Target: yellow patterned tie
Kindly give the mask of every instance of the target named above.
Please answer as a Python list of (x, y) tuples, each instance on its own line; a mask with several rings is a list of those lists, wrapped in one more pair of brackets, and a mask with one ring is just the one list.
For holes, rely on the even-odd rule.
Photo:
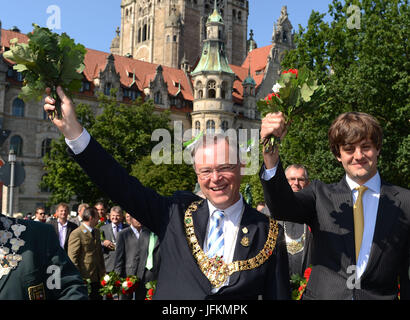
[(354, 189), (358, 190), (358, 196), (353, 208), (354, 218), (354, 230), (355, 242), (356, 258), (356, 262), (357, 262), (361, 246), (363, 236), (364, 224), (363, 201), (362, 202), (363, 193), (368, 189), (367, 187), (362, 185)]

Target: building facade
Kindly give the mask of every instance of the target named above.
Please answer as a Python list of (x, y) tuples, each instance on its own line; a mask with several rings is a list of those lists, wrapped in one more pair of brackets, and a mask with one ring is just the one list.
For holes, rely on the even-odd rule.
[[(171, 110), (171, 121), (181, 121), (184, 130), (192, 129), (193, 134), (203, 130), (251, 129), (260, 127), (260, 119), (255, 102), (264, 97), (270, 92), (280, 73), (280, 61), (285, 51), (293, 48), (292, 28), (285, 6), (274, 28), (271, 45), (258, 48), (251, 35), (250, 39), (242, 38), (241, 43), (244, 49), (244, 58), (233, 58), (232, 47), (237, 47), (230, 33), (234, 27), (232, 15), (235, 8), (237, 20), (240, 8), (241, 19), (247, 19), (249, 1), (217, 1), (216, 9), (213, 1), (178, 0), (123, 0), (121, 5), (122, 19), (121, 27), (111, 44), (111, 53), (88, 49), (84, 60), (83, 87), (74, 97), (75, 103), (88, 103), (98, 114), (97, 97), (100, 93), (109, 94), (112, 88), (117, 88), (117, 102), (127, 104), (140, 96), (144, 99), (153, 99), (157, 112)], [(25, 182), (14, 190), (14, 212), (34, 212), (35, 208), (46, 203), (50, 195), (49, 190), (38, 187), (42, 177), (45, 173), (42, 157), (48, 152), (52, 140), (60, 136), (42, 110), (43, 101), (25, 103), (18, 98), (23, 79), (13, 68), (14, 63), (4, 58), (1, 53), (10, 48), (10, 40), (17, 38), (19, 42), (27, 42), (27, 36), (16, 31), (0, 29), (0, 130), (11, 130), (10, 136), (0, 146), (0, 157), (6, 162), (10, 148), (16, 151), (18, 161), (23, 163), (26, 174)], [(183, 30), (184, 37), (191, 32), (191, 24), (201, 28), (200, 36), (192, 34), (192, 39), (199, 39), (195, 54), (185, 50), (179, 51), (181, 47), (170, 43), (166, 53), (176, 52), (178, 57), (164, 55), (164, 42), (158, 44), (153, 35), (157, 31), (165, 36), (167, 30), (177, 33)], [(121, 36), (133, 32), (123, 32), (133, 25), (128, 21), (146, 21), (136, 14), (142, 12), (149, 22), (149, 12), (157, 13), (161, 8), (163, 16), (155, 15), (149, 28), (150, 36), (146, 43), (133, 47), (129, 44), (131, 40)], [(8, 203), (8, 188), (0, 185), (3, 213), (7, 213)], [(144, 51), (142, 45), (147, 45), (148, 58), (137, 56)], [(155, 60), (156, 50), (162, 50), (161, 60)], [(189, 10), (201, 12), (195, 16), (186, 14)], [(140, 23), (137, 28), (133, 38), (138, 37)], [(236, 59), (242, 60), (238, 64), (231, 63)], [(158, 25), (162, 19), (162, 30)]]
[[(200, 56), (203, 42), (206, 38), (206, 22), (214, 7), (214, 0), (122, 0), (121, 7), (121, 25), (119, 39), (111, 49), (112, 53), (126, 56), (129, 55), (135, 58), (149, 62), (178, 68), (185, 57), (191, 65), (195, 64)], [(241, 65), (246, 57), (247, 25), (249, 10), (249, 0), (216, 0), (217, 6), (225, 23), (226, 54), (230, 64)]]

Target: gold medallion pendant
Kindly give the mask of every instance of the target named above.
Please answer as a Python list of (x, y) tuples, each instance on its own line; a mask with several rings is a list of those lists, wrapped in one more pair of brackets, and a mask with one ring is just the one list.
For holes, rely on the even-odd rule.
[[(199, 200), (192, 203), (185, 212), (184, 221), (187, 240), (193, 255), (200, 269), (210, 282), (213, 287), (217, 288), (224, 284), (229, 276), (236, 272), (241, 271), (250, 270), (258, 267), (265, 263), (272, 254), (275, 247), (278, 233), (278, 226), (276, 221), (270, 218), (269, 219), (269, 228), (268, 237), (262, 250), (254, 257), (248, 260), (234, 261), (228, 264), (223, 261), (220, 257), (209, 258), (204, 252), (198, 242), (194, 229), (192, 214), (196, 211), (203, 200)], [(240, 243), (244, 246), (249, 246), (249, 237), (243, 237)], [(248, 231), (245, 227), (243, 231), (246, 235)]]

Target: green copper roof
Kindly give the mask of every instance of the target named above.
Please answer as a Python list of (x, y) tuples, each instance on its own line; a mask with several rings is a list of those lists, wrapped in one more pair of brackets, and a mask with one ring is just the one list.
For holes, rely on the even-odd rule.
[(209, 16), (207, 22), (210, 23), (214, 22), (219, 23), (224, 23), (223, 19), (218, 10), (219, 9), (214, 9), (213, 13)]
[(256, 86), (256, 82), (255, 81), (251, 75), (247, 75), (249, 76), (243, 81), (243, 85), (249, 85)]
[(234, 74), (234, 73), (230, 67), (226, 56), (223, 48), (223, 44), (219, 41), (205, 41), (203, 50), (200, 61), (195, 69), (192, 73), (192, 75), (203, 72), (222, 72)]

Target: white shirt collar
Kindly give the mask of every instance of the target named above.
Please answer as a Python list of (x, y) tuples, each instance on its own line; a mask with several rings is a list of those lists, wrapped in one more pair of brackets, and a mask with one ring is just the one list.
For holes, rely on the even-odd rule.
[[(223, 210), (225, 218), (229, 218), (232, 216), (239, 215), (242, 211), (243, 206), (244, 206), (243, 202), (243, 198), (241, 194), (240, 195), (240, 199), (235, 203), (231, 206)], [(207, 199), (209, 211), (209, 215), (213, 215), (211, 214), (216, 210), (221, 210), (212, 205), (212, 203), (208, 200)]]
[[(377, 193), (380, 193), (381, 185), (381, 180), (378, 170), (377, 173), (370, 179), (363, 184), (369, 189)], [(354, 181), (347, 175), (346, 176), (346, 181), (349, 187), (352, 191), (357, 187), (359, 187), (359, 184)]]

